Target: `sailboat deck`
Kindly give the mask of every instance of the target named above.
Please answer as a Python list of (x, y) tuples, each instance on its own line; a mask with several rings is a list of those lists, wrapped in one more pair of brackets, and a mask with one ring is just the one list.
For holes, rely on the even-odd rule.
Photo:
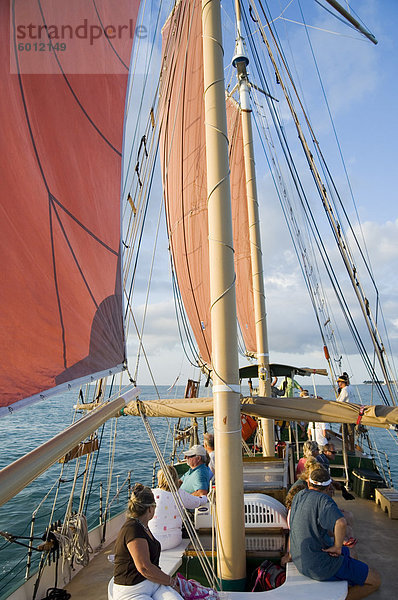
[[(359, 498), (354, 501), (345, 501), (338, 495), (336, 499), (341, 508), (351, 511), (354, 517), (354, 532), (359, 541), (356, 547), (359, 559), (364, 561), (381, 573), (382, 579), (382, 587), (370, 597), (375, 600), (390, 600), (395, 597), (398, 584), (398, 558), (396, 550), (398, 542), (398, 520), (392, 520), (373, 502)], [(107, 600), (107, 586), (113, 570), (112, 563), (108, 560), (108, 556), (113, 553), (113, 543), (95, 557), (88, 566), (79, 573), (66, 588), (71, 594), (72, 600), (83, 598), (87, 600)]]

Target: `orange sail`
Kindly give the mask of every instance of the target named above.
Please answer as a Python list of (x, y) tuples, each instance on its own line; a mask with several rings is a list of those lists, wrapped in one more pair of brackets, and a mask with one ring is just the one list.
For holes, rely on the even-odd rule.
[[(162, 75), (160, 102), (160, 121), (161, 125), (160, 152), (168, 230), (173, 262), (183, 303), (203, 361), (211, 365), (210, 289), (209, 279), (208, 228), (203, 76), (202, 55), (202, 36), (200, 3), (180, 2), (163, 28)], [(243, 148), (238, 106), (229, 100), (227, 108), (230, 145), (232, 206), (234, 225), (234, 245), (236, 249), (238, 315), (246, 345), (254, 352), (253, 337), (254, 325), (251, 274), (248, 240), (248, 225), (243, 157)]]
[[(48, 390), (69, 382), (79, 382), (91, 376), (122, 369), (125, 358), (121, 285), (120, 208), (121, 158), (125, 101), (129, 60), (139, 2), (102, 0), (87, 4), (76, 0), (31, 2), (1, 2), (0, 9), (3, 32), (0, 42), (0, 61), (2, 92), (0, 96), (1, 207), (3, 231), (0, 241), (2, 268), (0, 327), (1, 334), (0, 355), (0, 406), (21, 405), (34, 400)], [(121, 29), (128, 22), (129, 29)]]

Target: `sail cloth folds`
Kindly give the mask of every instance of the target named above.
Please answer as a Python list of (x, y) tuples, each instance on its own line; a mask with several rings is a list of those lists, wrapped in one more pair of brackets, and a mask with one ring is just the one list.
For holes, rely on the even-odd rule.
[(35, 3), (17, 0), (0, 4), (1, 41), (0, 60), (2, 91), (0, 96), (1, 208), (2, 233), (0, 237), (2, 272), (0, 326), (0, 406), (25, 404), (49, 389), (114, 369), (121, 369), (125, 358), (121, 285), (120, 210), (121, 155), (125, 101), (131, 46), (139, 4), (139, 0), (100, 0), (90, 3), (73, 0), (44, 0)]
[[(361, 405), (344, 403), (316, 398), (291, 398), (241, 397), (241, 409), (244, 414), (259, 417), (297, 421), (314, 421), (330, 423), (356, 423), (360, 411), (363, 407)], [(123, 410), (124, 414), (139, 415), (141, 411), (151, 417), (205, 417), (213, 414), (213, 399), (208, 397), (203, 397), (194, 399), (177, 399), (142, 401), (133, 401)], [(373, 405), (365, 408), (361, 423), (365, 425), (386, 428), (398, 424), (398, 408), (381, 405)]]
[[(162, 58), (162, 73), (159, 109), (160, 113), (160, 153), (168, 232), (173, 263), (185, 309), (203, 361), (210, 364), (211, 358), (210, 292), (209, 271), (206, 161), (201, 12), (201, 3), (197, 0), (178, 3), (163, 29)], [(236, 291), (238, 316), (246, 345), (251, 352), (255, 351), (255, 331), (251, 275), (247, 209), (242, 138), (239, 109), (236, 103), (229, 99), (227, 103), (228, 134), (230, 145), (231, 188), (234, 232), (235, 264), (237, 275)]]
[(202, 49), (201, 4), (198, 0), (179, 3), (164, 26), (162, 33), (162, 74), (160, 100), (160, 153), (168, 232), (173, 263), (177, 277), (179, 289), (190, 324), (198, 346), (201, 358), (208, 364), (211, 360), (211, 340), (208, 239), (205, 137), (204, 117)]

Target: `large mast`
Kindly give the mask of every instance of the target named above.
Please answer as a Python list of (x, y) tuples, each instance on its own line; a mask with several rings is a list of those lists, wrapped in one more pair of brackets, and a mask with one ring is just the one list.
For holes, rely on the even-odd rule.
[(218, 538), (217, 551), (219, 575), (223, 583), (223, 589), (244, 589), (246, 564), (244, 520), (239, 377), (234, 259), (229, 171), (227, 125), (226, 116), (220, 0), (202, 0), (202, 14), (205, 120), (208, 204), (209, 250), (211, 309), (215, 449), (217, 533)]
[[(240, 100), (246, 183), (251, 261), (256, 335), (256, 343), (258, 366), (259, 388), (259, 396), (271, 397), (271, 388), (265, 298), (261, 244), (261, 239), (258, 204), (253, 140), (247, 67), (249, 60), (245, 53), (241, 33), (241, 18), (240, 1), (236, 0), (237, 34), (235, 53), (232, 63), (237, 70), (237, 74)], [(275, 452), (274, 425), (273, 420), (267, 419), (261, 419), (263, 442), (263, 455), (268, 456), (274, 456)]]

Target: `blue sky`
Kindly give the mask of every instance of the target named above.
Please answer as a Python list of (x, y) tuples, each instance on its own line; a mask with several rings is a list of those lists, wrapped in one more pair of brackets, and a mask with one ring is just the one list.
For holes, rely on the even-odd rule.
[[(396, 273), (398, 262), (398, 222), (396, 178), (398, 150), (398, 132), (396, 111), (398, 59), (396, 28), (398, 21), (398, 4), (392, 0), (356, 0), (350, 4), (379, 41), (375, 46), (333, 18), (315, 2), (301, 1), (321, 73), (359, 214), (363, 233), (381, 295), (384, 313), (394, 353), (398, 352), (398, 303)], [(319, 334), (314, 324), (313, 310), (309, 302), (276, 194), (259, 148), (257, 148), (258, 182), (264, 257), (264, 272), (266, 289), (271, 361), (306, 366), (325, 367)], [(167, 260), (167, 243), (163, 230), (157, 248), (162, 261), (156, 270), (145, 332), (144, 343), (158, 384), (171, 384), (179, 375), (181, 383), (199, 374), (183, 359), (175, 323)], [(294, 61), (300, 83), (306, 89), (305, 98), (318, 139), (339, 187), (351, 220), (356, 223), (356, 211), (350, 196), (333, 133), (317, 79), (312, 73), (313, 66), (306, 50), (306, 33), (303, 26), (293, 21), (301, 21), (298, 0), (269, 2), (274, 16), (284, 13), (285, 21), (279, 20), (295, 56)], [(350, 356), (344, 367), (358, 383), (368, 378), (340, 322), (339, 329), (342, 345)], [(135, 303), (138, 317), (143, 311), (143, 294), (140, 283), (137, 287)], [(144, 385), (152, 382), (142, 360), (138, 379)], [(130, 366), (135, 364), (136, 343), (132, 338), (129, 342)], [(148, 244), (142, 270), (142, 287), (151, 251)], [(153, 236), (157, 214), (148, 222), (148, 232)], [(227, 20), (226, 36), (234, 36), (232, 22)], [(292, 128), (286, 110), (282, 108), (287, 128)], [(322, 210), (314, 197), (313, 210), (321, 214)], [(222, 9), (229, 14), (232, 2), (227, 2)], [(341, 281), (347, 278), (341, 265)], [(354, 230), (361, 235), (358, 223)], [(336, 253), (330, 245), (331, 256)], [(226, 66), (226, 80), (230, 72)], [(160, 206), (156, 199), (152, 206)]]

